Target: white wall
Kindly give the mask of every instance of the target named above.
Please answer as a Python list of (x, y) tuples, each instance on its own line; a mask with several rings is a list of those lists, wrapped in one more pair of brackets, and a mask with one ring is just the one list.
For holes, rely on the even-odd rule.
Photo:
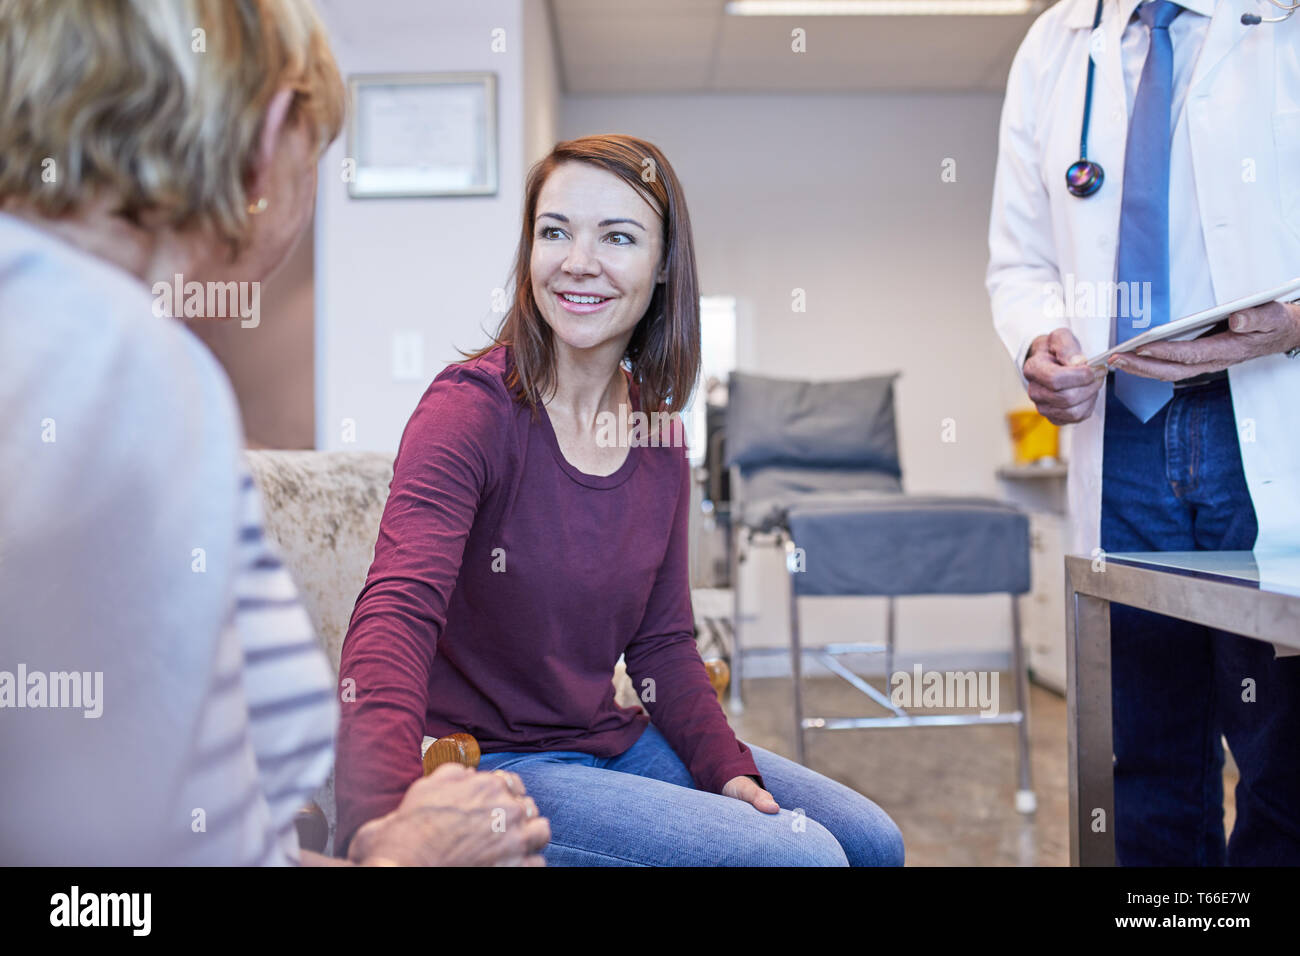
[[(1011, 454), (1003, 413), (1023, 401), (1009, 360), (994, 332), (983, 282), (1000, 95), (730, 95), (565, 97), (560, 130), (562, 139), (607, 131), (629, 133), (652, 141), (664, 151), (684, 185), (694, 230), (703, 293), (737, 295), (744, 323), (738, 334), (738, 364), (750, 371), (779, 377), (826, 379), (901, 370), (897, 393), (900, 446), (906, 491), (997, 495), (995, 471)], [(1006, 649), (1010, 623), (1008, 598), (904, 599), (899, 608), (900, 648), (919, 657), (951, 647), (976, 664)], [(778, 557), (768, 554), (747, 566), (744, 591), (756, 599), (746, 614), (754, 644), (778, 644), (786, 639), (785, 575)], [(880, 601), (825, 599), (804, 602), (807, 641), (870, 640), (880, 635), (884, 607)], [(792, 313), (792, 289), (806, 290), (807, 313)], [(955, 160), (955, 182), (944, 182), (941, 174), (945, 160)], [(951, 419), (956, 441), (944, 441), (945, 420)]]
[[(491, 311), (493, 290), (505, 286), (518, 234), (526, 156), (525, 113), (534, 116), (529, 151), (547, 136), (547, 62), (544, 57), (532, 67), (534, 80), (525, 93), (525, 0), (364, 0), (318, 0), (343, 73), (481, 71), (496, 72), (500, 187), (495, 197), (350, 200), (341, 175), (347, 140), (342, 136), (322, 159), (316, 223), (317, 448), (395, 451), (404, 425), (432, 377), (446, 364), (458, 358), (455, 348), (480, 348), (501, 317)], [(392, 374), (392, 336), (411, 331), (424, 333), (423, 373), (419, 381), (396, 382)], [(344, 443), (340, 425), (346, 418), (355, 421), (355, 443)], [(505, 52), (492, 51), (493, 29), (505, 29)], [(528, 11), (527, 22), (535, 24), (538, 12)]]
[(524, 58), (524, 163), (526, 168), (545, 156), (558, 140), (558, 126), (562, 95), (554, 33), (554, 24), (550, 14), (550, 4), (539, 0), (523, 0)]
[[(518, 234), (524, 174), (554, 141), (597, 132), (627, 132), (652, 140), (662, 147), (684, 183), (694, 224), (703, 293), (736, 295), (743, 323), (737, 344), (741, 367), (764, 374), (825, 379), (899, 370), (898, 411), (905, 484), (909, 491), (996, 494), (994, 470), (1011, 455), (1002, 413), (1024, 399), (992, 329), (982, 281), (1000, 96), (986, 95), (739, 95), (600, 97), (561, 96), (546, 6), (533, 0), (366, 0), (319, 0), (344, 73), (487, 70), (498, 73), (499, 193), (492, 197), (351, 201), (339, 174), (347, 147), (340, 140), (323, 159), (316, 228), (317, 447), (395, 450), (408, 416), (431, 378), (463, 348), (480, 346), (501, 317), (491, 311), (492, 291), (505, 285)], [(973, 660), (1005, 649), (1010, 617), (1002, 599), (905, 600), (898, 617), (903, 653), (958, 646)], [(810, 638), (869, 639), (879, 633), (879, 601), (810, 601), (804, 615)], [(751, 563), (749, 592), (765, 598), (752, 609), (763, 644), (784, 640), (783, 576), (775, 557)], [(392, 381), (392, 335), (413, 329), (424, 333), (424, 374), (419, 382)], [(791, 312), (791, 291), (806, 290), (807, 313)], [(356, 421), (356, 443), (342, 442), (342, 420)], [(494, 28), (506, 30), (506, 51), (490, 49)], [(956, 182), (940, 178), (945, 158), (956, 162)], [(957, 441), (944, 442), (944, 420), (951, 418)]]

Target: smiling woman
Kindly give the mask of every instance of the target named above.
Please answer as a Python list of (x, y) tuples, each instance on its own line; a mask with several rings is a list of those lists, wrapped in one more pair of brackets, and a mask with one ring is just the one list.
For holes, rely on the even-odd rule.
[[(515, 289), (513, 303), (491, 345), (468, 356), (474, 359), (501, 345), (510, 344), (516, 357), (518, 378), (510, 383), (518, 397), (535, 409), (557, 387), (557, 371), (568, 349), (612, 348), (639, 384), (647, 411), (680, 411), (686, 404), (699, 368), (699, 292), (692, 232), (683, 189), (666, 157), (652, 144), (628, 135), (589, 136), (559, 144), (530, 170), (525, 186), (525, 209), (512, 277)], [(601, 316), (599, 323), (565, 321), (565, 315)]]
[[(698, 376), (700, 344), (698, 284), (690, 225), (680, 184), (663, 154), (644, 140), (609, 134), (561, 143), (529, 172), (512, 307), (490, 346), (441, 371), (422, 398), (404, 433), (372, 563), (342, 650), (339, 678), (359, 690), (342, 719), (336, 782), (339, 844), (345, 845), (361, 822), (390, 811), (421, 772), (420, 739), (465, 730), (479, 740), (483, 768), (517, 771), (552, 827), (546, 861), (564, 865), (901, 865), (901, 836), (891, 820), (866, 797), (737, 738), (719, 705), (696, 647), (688, 573), (689, 469), (680, 417)], [(618, 706), (611, 677), (621, 654), (646, 710)]]

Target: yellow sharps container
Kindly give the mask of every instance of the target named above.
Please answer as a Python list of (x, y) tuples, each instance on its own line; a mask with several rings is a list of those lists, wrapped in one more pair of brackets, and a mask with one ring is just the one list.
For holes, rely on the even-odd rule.
[(1035, 409), (1020, 409), (1006, 413), (1013, 443), (1014, 457), (1016, 465), (1029, 465), (1046, 458), (1057, 460), (1059, 456), (1059, 429)]

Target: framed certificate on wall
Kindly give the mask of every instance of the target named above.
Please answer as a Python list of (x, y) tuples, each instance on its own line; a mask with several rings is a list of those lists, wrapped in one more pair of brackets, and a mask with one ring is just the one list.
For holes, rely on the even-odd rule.
[(401, 198), (447, 196), (494, 195), (498, 188), (498, 163), (495, 73), (361, 74), (348, 78), (352, 104), (348, 133), (348, 157), (354, 164), (347, 182), (351, 198)]

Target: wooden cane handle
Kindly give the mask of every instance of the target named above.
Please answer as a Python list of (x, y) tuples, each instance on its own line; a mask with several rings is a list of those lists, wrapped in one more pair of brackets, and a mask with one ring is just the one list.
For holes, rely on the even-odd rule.
[(711, 684), (720, 702), (729, 684), (730, 676), (730, 670), (728, 664), (720, 659), (705, 661), (705, 667)]
[(477, 769), (481, 754), (478, 742), (471, 734), (461, 732), (440, 737), (429, 746), (424, 755), (423, 760), (424, 775), (428, 775), (440, 765), (448, 763), (459, 763), (472, 769)]

